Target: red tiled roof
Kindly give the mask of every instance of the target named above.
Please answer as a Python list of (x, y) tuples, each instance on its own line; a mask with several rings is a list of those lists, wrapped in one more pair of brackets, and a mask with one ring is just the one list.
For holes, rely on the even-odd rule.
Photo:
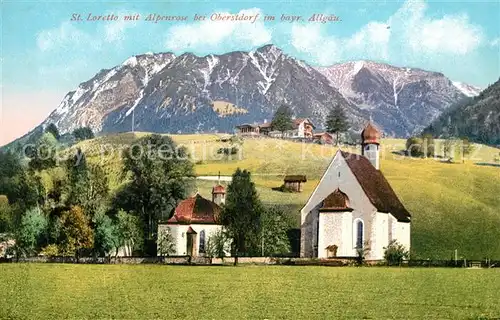
[(224, 194), (226, 193), (225, 188), (225, 187), (219, 184), (219, 185), (214, 186), (212, 190), (212, 193), (215, 194)]
[(410, 213), (406, 209), (400, 201), (396, 194), (382, 173), (374, 167), (366, 157), (359, 155), (341, 151), (341, 153), (353, 173), (370, 201), (379, 212), (390, 213), (399, 221), (404, 222), (409, 222), (411, 217)]
[(218, 205), (211, 201), (204, 198), (198, 194), (194, 196), (180, 202), (174, 211), (174, 215), (166, 223), (185, 224), (217, 224), (217, 220), (220, 209)]

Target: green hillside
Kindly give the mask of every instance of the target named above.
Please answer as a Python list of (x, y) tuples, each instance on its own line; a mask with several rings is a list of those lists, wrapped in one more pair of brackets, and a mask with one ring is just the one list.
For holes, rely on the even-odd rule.
[[(406, 141), (399, 139), (384, 139), (381, 144), (381, 169), (406, 207), (412, 213), (412, 251), (416, 257), (449, 259), (456, 248), (460, 254), (470, 259), (479, 259), (487, 257), (500, 259), (500, 167), (480, 165), (475, 163), (493, 163), (500, 150), (482, 145), (476, 145), (475, 151), (462, 162), (454, 163), (442, 162), (438, 159), (418, 159), (405, 157), (396, 153), (403, 149)], [(304, 205), (336, 151), (337, 147), (312, 144), (304, 144), (276, 139), (245, 139), (240, 148), (240, 154), (233, 155), (233, 159), (225, 159), (216, 153), (219, 148), (229, 146), (229, 142), (221, 142), (219, 135), (172, 135), (173, 139), (187, 148), (196, 165), (196, 174), (201, 175), (231, 175), (238, 166), (251, 171), (262, 200), (267, 204), (277, 204), (285, 207), (295, 218), (296, 226), (300, 227), (299, 210)], [(129, 133), (103, 137), (81, 143), (71, 148), (81, 147), (91, 161), (104, 163), (109, 173), (112, 188), (118, 187), (122, 181), (120, 177), (121, 167), (120, 150), (132, 144), (137, 137), (146, 135), (146, 133)], [(285, 174), (306, 174), (308, 179), (302, 194), (283, 193), (271, 189), (281, 185)], [(198, 190), (204, 197), (210, 197), (210, 190), (215, 182), (198, 180), (197, 185)], [(358, 147), (347, 147), (347, 151), (359, 153)], [(440, 141), (437, 141), (438, 150)]]

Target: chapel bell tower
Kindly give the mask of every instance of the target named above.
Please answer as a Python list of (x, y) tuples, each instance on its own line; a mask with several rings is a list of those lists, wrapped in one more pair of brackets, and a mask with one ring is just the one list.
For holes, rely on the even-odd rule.
[(218, 184), (213, 187), (212, 192), (212, 202), (213, 202), (220, 206), (221, 205), (225, 203), (225, 198), (226, 192), (224, 186), (223, 187), (220, 183), (220, 172), (219, 175)]
[(362, 155), (366, 157), (370, 161), (374, 167), (378, 170), (380, 169), (380, 142), (379, 144), (381, 134), (379, 130), (373, 125), (371, 121), (370, 121), (361, 134), (362, 142)]

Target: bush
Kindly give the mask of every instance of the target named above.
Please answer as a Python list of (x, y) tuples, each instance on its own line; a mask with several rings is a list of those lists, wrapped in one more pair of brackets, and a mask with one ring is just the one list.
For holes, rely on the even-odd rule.
[(43, 234), (46, 229), (47, 225), (47, 221), (45, 217), (38, 208), (34, 208), (29, 210), (22, 216), (20, 224), (16, 231), (16, 256), (29, 256), (35, 254), (39, 247), (38, 245), (41, 241)]
[(401, 265), (401, 264), (403, 260), (408, 258), (409, 257), (409, 253), (403, 245), (399, 243), (395, 240), (392, 240), (387, 247), (384, 248), (384, 258), (388, 265)]
[(292, 193), (295, 191), (293, 190), (292, 189), (288, 187), (283, 184), (283, 185), (279, 186), (281, 187), (275, 188), (275, 190), (280, 191), (286, 193)]
[(42, 255), (50, 257), (59, 255), (59, 249), (57, 245), (55, 244), (49, 244), (49, 245), (42, 249), (43, 250), (39, 253)]
[(431, 157), (435, 155), (435, 149), (433, 135), (427, 134), (420, 138), (418, 137), (412, 137), (406, 140), (406, 152), (408, 156), (413, 157), (423, 157), (421, 156)]
[(424, 155), (424, 154), (422, 146), (423, 144), (423, 140), (419, 138), (415, 137), (412, 137), (406, 140), (406, 152), (408, 156), (413, 157), (420, 157)]
[(165, 228), (159, 232), (157, 240), (157, 252), (159, 256), (168, 256), (174, 254), (176, 251), (176, 245), (172, 234), (170, 228)]
[(227, 254), (230, 250), (229, 244), (230, 240), (224, 232), (223, 230), (217, 230), (208, 238), (206, 248), (206, 255), (211, 258), (218, 258), (223, 259)]
[(219, 148), (217, 152), (218, 154), (231, 155), (237, 154), (239, 151), (238, 147), (234, 146), (230, 147), (227, 147)]

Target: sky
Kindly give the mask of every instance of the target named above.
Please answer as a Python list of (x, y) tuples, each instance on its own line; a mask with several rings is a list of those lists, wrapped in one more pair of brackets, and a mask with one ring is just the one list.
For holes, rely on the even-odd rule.
[[(200, 55), (224, 53), (237, 50), (251, 50), (270, 43), (279, 47), (287, 54), (303, 60), (312, 65), (324, 66), (352, 60), (371, 60), (406, 67), (414, 67), (441, 72), (451, 79), (475, 85), (483, 88), (497, 80), (500, 75), (500, 1), (427, 1), (423, 0), (405, 1), (376, 0), (354, 1), (298, 1), (294, 0), (214, 1), (136, 1), (132, 2), (118, 1), (109, 2), (97, 1), (65, 2), (8, 1), (1, 2), (1, 69), (0, 146), (26, 133), (44, 120), (49, 113), (56, 108), (67, 92), (75, 89), (102, 69), (114, 67), (133, 55), (149, 52), (172, 52), (179, 54), (190, 52)], [(211, 21), (213, 13), (259, 16), (252, 21)], [(146, 17), (151, 14), (188, 17), (186, 21), (145, 21)], [(309, 20), (315, 14), (334, 15), (340, 20), (323, 23)], [(119, 18), (115, 21), (87, 20), (90, 14), (92, 19), (113, 14)], [(139, 14), (140, 20), (124, 21), (124, 16)], [(202, 21), (194, 21), (194, 14), (207, 17)], [(299, 21), (290, 21), (292, 16), (301, 16)], [(80, 13), (81, 21), (71, 20)], [(275, 21), (263, 19), (274, 15)]]

